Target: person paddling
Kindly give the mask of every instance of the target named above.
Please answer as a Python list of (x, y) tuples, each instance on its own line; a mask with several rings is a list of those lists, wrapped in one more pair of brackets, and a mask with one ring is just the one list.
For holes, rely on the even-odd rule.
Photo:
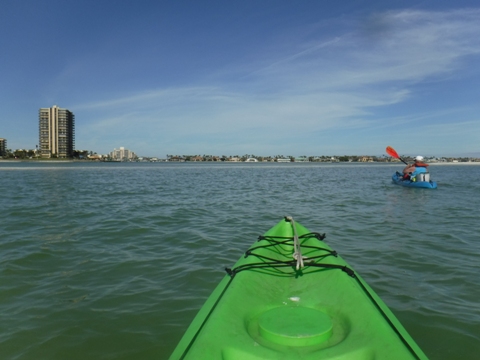
[(429, 165), (423, 162), (424, 158), (423, 156), (416, 156), (414, 160), (415, 160), (413, 164), (407, 164), (407, 165), (403, 170), (403, 179), (406, 180), (414, 178), (417, 174), (427, 172), (427, 168)]

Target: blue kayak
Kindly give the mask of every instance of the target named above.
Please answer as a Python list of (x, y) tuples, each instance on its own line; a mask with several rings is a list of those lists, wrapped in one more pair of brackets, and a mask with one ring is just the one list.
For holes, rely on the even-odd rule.
[(403, 179), (403, 175), (397, 171), (392, 177), (392, 180), (395, 184), (407, 187), (420, 188), (437, 189), (437, 183), (429, 179), (429, 174), (427, 173), (418, 174), (418, 175), (410, 179)]

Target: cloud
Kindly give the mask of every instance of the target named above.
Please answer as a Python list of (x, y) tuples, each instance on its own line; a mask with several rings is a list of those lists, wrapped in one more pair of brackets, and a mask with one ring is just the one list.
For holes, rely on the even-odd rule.
[(299, 87), (301, 83), (315, 83), (317, 88), (350, 90), (369, 85), (378, 86), (392, 81), (404, 85), (422, 81), (429, 77), (440, 76), (457, 69), (461, 64), (460, 60), (466, 56), (477, 55), (480, 50), (480, 10), (469, 9), (443, 13), (420, 11), (405, 11), (377, 14), (367, 19), (357, 20), (349, 26), (356, 29), (330, 42), (321, 40), (321, 45), (328, 43), (327, 49), (323, 46), (311, 45), (310, 51), (304, 50), (290, 57), (292, 61), (280, 62), (269, 68), (269, 75), (278, 79), (285, 79)]

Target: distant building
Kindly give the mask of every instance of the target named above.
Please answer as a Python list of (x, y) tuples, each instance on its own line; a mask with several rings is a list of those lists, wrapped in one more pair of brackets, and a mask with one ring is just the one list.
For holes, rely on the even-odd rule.
[(7, 140), (3, 138), (0, 138), (0, 156), (5, 156), (6, 154), (7, 144)]
[(100, 160), (102, 159), (102, 155), (94, 154), (92, 155), (87, 155), (87, 158), (91, 160)]
[(309, 161), (308, 157), (304, 156), (300, 156), (295, 158), (295, 162), (309, 162)]
[(133, 152), (123, 147), (118, 148), (120, 149), (115, 149), (109, 154), (112, 159), (112, 160), (119, 161), (126, 161), (135, 160), (138, 156)]
[(50, 108), (41, 108), (39, 111), (39, 148), (40, 156), (48, 158), (54, 157), (63, 158), (68, 158), (73, 157), (74, 145), (74, 115), (70, 110), (59, 108), (56, 105)]

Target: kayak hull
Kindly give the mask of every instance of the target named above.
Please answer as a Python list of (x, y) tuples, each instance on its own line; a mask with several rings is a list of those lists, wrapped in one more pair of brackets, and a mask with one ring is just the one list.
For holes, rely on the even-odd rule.
[(436, 189), (437, 187), (437, 183), (433, 181), (419, 181), (403, 180), (402, 174), (396, 173), (392, 175), (392, 182), (395, 184), (406, 187), (419, 188)]
[[(232, 268), (209, 297), (187, 330), (170, 359), (222, 359), (231, 360), (290, 359), (371, 359), (375, 358), (402, 359), (426, 359), (425, 355), (389, 309), (359, 275), (354, 273), (350, 266), (320, 239), (319, 233), (312, 237), (307, 229), (295, 222), (285, 219), (268, 231)], [(304, 265), (293, 257), (295, 248), (300, 248)], [(297, 235), (300, 245), (295, 246), (293, 238)]]

